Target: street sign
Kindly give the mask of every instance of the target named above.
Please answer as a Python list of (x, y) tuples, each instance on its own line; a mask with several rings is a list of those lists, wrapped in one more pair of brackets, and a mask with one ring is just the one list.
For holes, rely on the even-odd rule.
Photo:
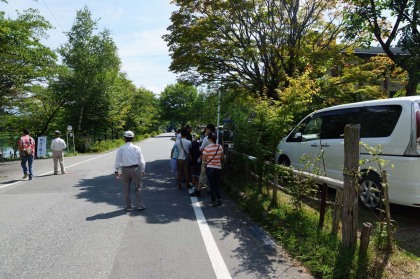
[(68, 132), (72, 131), (72, 126), (70, 125), (67, 126), (67, 131), (70, 131)]

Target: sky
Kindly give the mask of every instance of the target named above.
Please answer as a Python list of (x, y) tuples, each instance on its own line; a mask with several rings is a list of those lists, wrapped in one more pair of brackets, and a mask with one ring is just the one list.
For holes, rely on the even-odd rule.
[(76, 11), (88, 7), (94, 20), (99, 20), (97, 32), (106, 29), (110, 30), (112, 38), (118, 48), (118, 53), (122, 63), (121, 71), (126, 72), (129, 79), (138, 87), (143, 87), (157, 94), (163, 91), (167, 85), (176, 83), (176, 75), (168, 70), (171, 61), (166, 43), (162, 39), (163, 35), (169, 33), (166, 29), (170, 24), (171, 13), (177, 8), (168, 0), (36, 0), (7, 0), (8, 4), (0, 2), (0, 10), (5, 11), (6, 17), (16, 18), (16, 10), (21, 12), (26, 9), (31, 8), (37, 9), (43, 17), (56, 28), (48, 31), (49, 38), (42, 43), (54, 50), (68, 41), (64, 33), (70, 30), (75, 21)]

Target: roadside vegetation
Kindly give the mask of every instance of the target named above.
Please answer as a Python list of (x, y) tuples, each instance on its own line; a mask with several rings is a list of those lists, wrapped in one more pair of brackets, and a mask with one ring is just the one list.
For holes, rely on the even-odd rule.
[[(264, 182), (260, 187), (256, 180), (249, 179), (251, 174), (243, 172), (247, 169), (244, 160), (236, 157), (232, 159), (230, 167), (224, 173), (224, 188), (237, 203), (240, 208), (244, 210), (257, 222), (261, 224), (282, 247), (286, 249), (289, 255), (303, 265), (316, 278), (399, 278), (406, 279), (420, 277), (420, 258), (403, 250), (394, 242), (391, 250), (387, 247), (385, 234), (380, 219), (376, 219), (366, 260), (360, 257), (356, 250), (352, 251), (346, 250), (341, 244), (341, 234), (335, 235), (331, 234), (332, 214), (332, 208), (327, 209), (324, 228), (319, 228), (319, 203), (310, 198), (318, 195), (317, 190), (304, 197), (299, 195), (296, 191), (278, 192), (277, 205), (273, 204), (271, 187)], [(282, 186), (289, 189), (299, 187), (296, 181), (287, 176), (282, 178)], [(317, 188), (310, 182), (304, 188), (309, 186), (313, 189)], [(371, 220), (373, 215), (369, 213), (370, 217), (362, 218)]]

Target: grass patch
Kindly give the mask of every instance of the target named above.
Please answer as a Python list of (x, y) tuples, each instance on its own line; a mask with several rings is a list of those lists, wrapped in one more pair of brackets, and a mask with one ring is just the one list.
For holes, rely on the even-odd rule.
[(230, 171), (225, 174), (224, 189), (234, 198), (241, 209), (245, 211), (271, 235), (294, 258), (307, 268), (314, 277), (321, 278), (420, 278), (419, 269), (419, 264), (416, 260), (397, 248), (393, 250), (392, 254), (379, 250), (375, 244), (375, 236), (371, 237), (368, 259), (358, 259), (357, 247), (353, 252), (343, 248), (341, 244), (341, 235), (335, 236), (331, 235), (332, 213), (328, 210), (325, 219), (325, 225), (323, 229), (318, 228), (319, 214), (315, 206), (309, 202), (304, 204), (300, 212), (292, 206), (292, 197), (282, 192), (278, 193), (278, 206), (273, 208), (271, 204), (271, 192), (264, 187), (260, 188), (254, 183), (243, 175)]

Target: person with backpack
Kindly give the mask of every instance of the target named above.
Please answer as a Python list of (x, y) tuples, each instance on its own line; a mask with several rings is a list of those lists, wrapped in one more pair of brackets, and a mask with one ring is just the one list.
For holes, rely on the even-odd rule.
[(28, 129), (24, 128), (22, 131), (22, 135), (18, 141), (18, 146), (21, 159), (21, 165), (24, 175), (22, 179), (25, 179), (29, 177), (29, 180), (32, 180), (33, 174), (33, 163), (35, 151), (35, 140), (29, 135), (30, 133)]

